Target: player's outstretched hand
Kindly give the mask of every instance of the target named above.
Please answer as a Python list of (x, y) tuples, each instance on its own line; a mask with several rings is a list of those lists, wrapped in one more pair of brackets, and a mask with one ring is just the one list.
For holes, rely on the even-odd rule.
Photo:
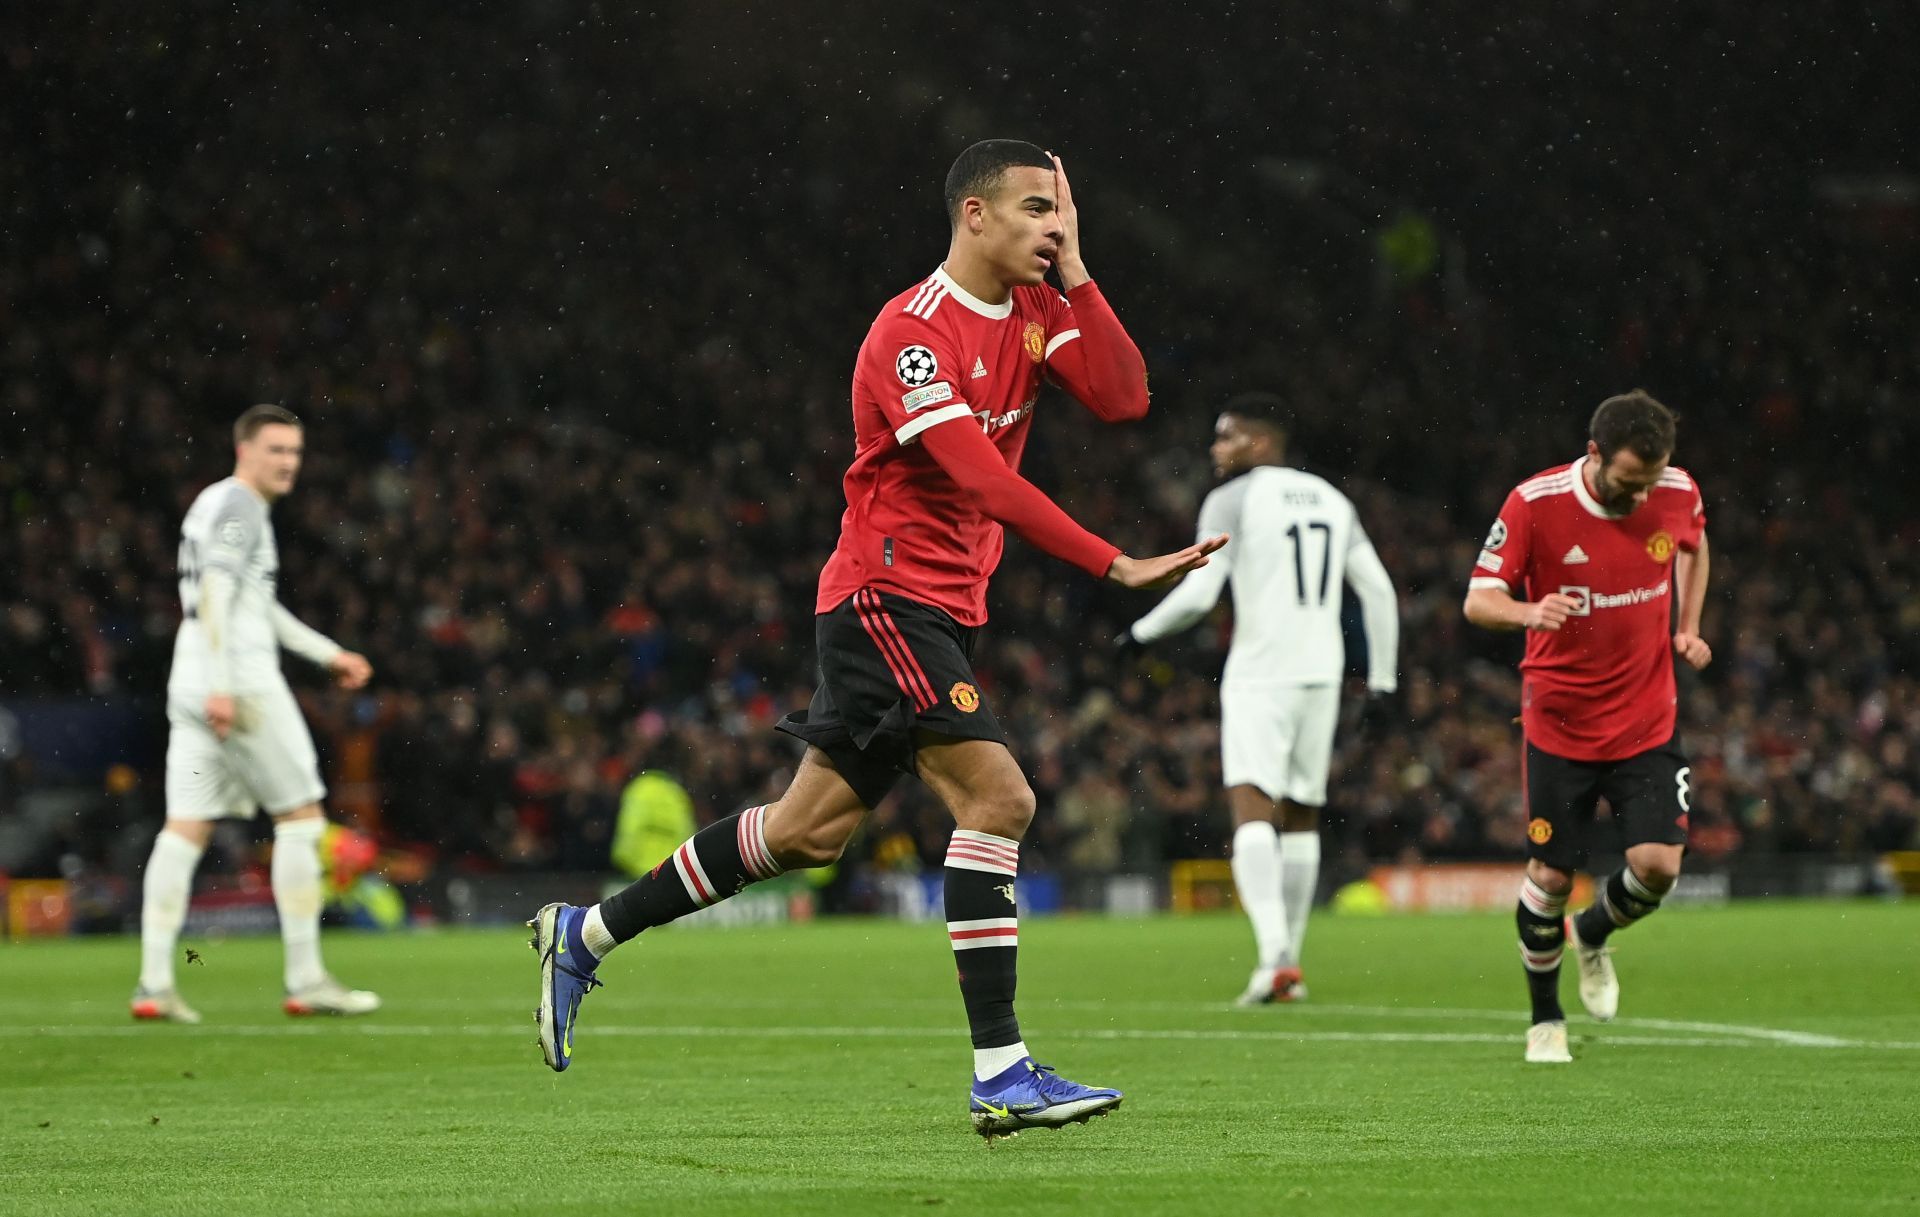
[(1556, 592), (1545, 596), (1539, 601), (1528, 604), (1522, 624), (1525, 629), (1551, 632), (1559, 630), (1578, 605), (1572, 597)]
[(1695, 670), (1702, 670), (1711, 662), (1712, 654), (1710, 646), (1696, 634), (1678, 633), (1673, 636), (1673, 645), (1675, 653)]
[(346, 689), (359, 689), (367, 684), (372, 674), (371, 664), (362, 654), (342, 650), (327, 664), (337, 686)]
[(1142, 559), (1135, 559), (1123, 554), (1116, 557), (1107, 571), (1106, 578), (1131, 589), (1148, 590), (1163, 588), (1176, 583), (1192, 570), (1207, 565), (1209, 555), (1221, 549), (1228, 541), (1228, 534), (1221, 534), (1171, 554)]

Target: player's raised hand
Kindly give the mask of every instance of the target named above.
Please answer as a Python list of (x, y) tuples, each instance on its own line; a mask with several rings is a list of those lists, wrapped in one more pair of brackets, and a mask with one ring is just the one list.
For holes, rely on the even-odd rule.
[(1572, 597), (1556, 592), (1528, 605), (1522, 624), (1525, 629), (1552, 632), (1560, 629), (1579, 605)]
[(334, 683), (339, 687), (350, 690), (364, 687), (371, 678), (372, 669), (369, 661), (362, 654), (342, 650), (329, 662), (328, 667), (334, 678)]
[(1695, 670), (1702, 670), (1711, 662), (1712, 654), (1710, 646), (1702, 639), (1696, 635), (1684, 633), (1676, 633), (1673, 637), (1673, 646), (1675, 653)]
[(1123, 554), (1116, 557), (1107, 571), (1106, 578), (1132, 589), (1150, 590), (1171, 586), (1192, 570), (1207, 565), (1209, 555), (1223, 547), (1229, 540), (1228, 534), (1221, 534), (1171, 554), (1137, 560)]
[(1061, 234), (1055, 265), (1059, 272), (1063, 289), (1070, 289), (1090, 279), (1081, 256), (1077, 210), (1063, 163), (1058, 155), (1050, 154), (1054, 168), (1055, 207), (1060, 222)]

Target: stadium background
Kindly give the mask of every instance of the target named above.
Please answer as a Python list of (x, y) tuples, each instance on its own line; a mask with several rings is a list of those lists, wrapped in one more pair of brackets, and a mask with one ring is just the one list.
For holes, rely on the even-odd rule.
[[(1479, 636), (1457, 611), (1472, 555), (1508, 485), (1577, 452), (1587, 411), (1606, 394), (1641, 384), (1683, 413), (1679, 459), (1706, 487), (1714, 548), (1707, 673), (1682, 676), (1684, 742), (1694, 761), (1693, 869), (1792, 887), (1807, 868), (1860, 889), (1887, 882), (1872, 861), (1914, 846), (1920, 777), (1920, 507), (1913, 490), (1920, 192), (1901, 123), (1920, 103), (1902, 60), (1914, 15), (1765, 15), (1735, 3), (1567, 5), (1491, 28), (1475, 6), (1451, 2), (1141, 11), (1113, 24), (1046, 9), (923, 17), (861, 0), (832, 16), (728, 2), (645, 15), (553, 1), (430, 15), (365, 4), (49, 6), (0, 18), (5, 194), (0, 273), (0, 872), (70, 880), (76, 920), (118, 928), (160, 814), (161, 696), (175, 620), (174, 529), (194, 490), (230, 470), (226, 424), (256, 399), (290, 405), (311, 428), (303, 484), (277, 511), (286, 603), (375, 662), (375, 690), (348, 697), (296, 672), (342, 817), (377, 837), (408, 899), (443, 917), (478, 883), (603, 873), (620, 786), (643, 766), (672, 772), (704, 820), (777, 792), (793, 756), (769, 724), (811, 688), (811, 587), (836, 532), (852, 356), (877, 304), (933, 266), (945, 244), (939, 180), (959, 147), (987, 135), (1027, 136), (1065, 155), (1082, 204), (1087, 260), (1149, 359), (1156, 405), (1147, 423), (1116, 430), (1047, 398), (1024, 471), (1094, 529), (1141, 553), (1189, 537), (1213, 411), (1232, 391), (1275, 388), (1298, 405), (1297, 457), (1352, 494), (1403, 596), (1402, 696), (1384, 730), (1344, 730), (1332, 794), (1330, 886), (1380, 864), (1517, 858), (1516, 639)], [(1035, 873), (1150, 875), (1221, 848), (1212, 687), (1224, 633), (1202, 628), (1136, 671), (1116, 665), (1101, 642), (1152, 601), (1107, 590), (1015, 542), (996, 581), (982, 676), (1041, 800), (1026, 859)], [(832, 908), (875, 905), (878, 877), (938, 857), (948, 821), (919, 791), (902, 787), (823, 896)], [(204, 875), (256, 865), (249, 833), (233, 828)]]

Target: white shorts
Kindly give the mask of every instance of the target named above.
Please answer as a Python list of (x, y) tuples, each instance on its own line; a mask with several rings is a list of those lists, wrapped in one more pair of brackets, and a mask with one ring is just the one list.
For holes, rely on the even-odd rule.
[(321, 800), (326, 795), (312, 738), (290, 689), (284, 687), (235, 695), (235, 725), (225, 742), (218, 739), (205, 719), (204, 698), (168, 698), (168, 716), (170, 729), (166, 766), (167, 817), (192, 821), (252, 817), (260, 807), (276, 816)]
[(1334, 684), (1293, 686), (1222, 687), (1222, 767), (1225, 786), (1253, 785), (1274, 800), (1284, 798), (1302, 806), (1324, 807), (1339, 704), (1340, 685)]

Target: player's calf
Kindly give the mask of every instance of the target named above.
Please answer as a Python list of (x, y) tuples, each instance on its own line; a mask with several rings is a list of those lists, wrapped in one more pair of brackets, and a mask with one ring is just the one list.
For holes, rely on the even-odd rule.
[(1575, 926), (1580, 940), (1590, 948), (1602, 947), (1614, 931), (1631, 925), (1656, 912), (1678, 876), (1668, 873), (1641, 875), (1630, 863), (1609, 876), (1601, 885), (1592, 904), (1575, 918)]
[(1532, 1010), (1532, 1024), (1565, 1022), (1558, 995), (1560, 967), (1566, 938), (1565, 915), (1566, 894), (1551, 892), (1529, 875), (1523, 882), (1516, 910), (1520, 952), (1527, 978)]

